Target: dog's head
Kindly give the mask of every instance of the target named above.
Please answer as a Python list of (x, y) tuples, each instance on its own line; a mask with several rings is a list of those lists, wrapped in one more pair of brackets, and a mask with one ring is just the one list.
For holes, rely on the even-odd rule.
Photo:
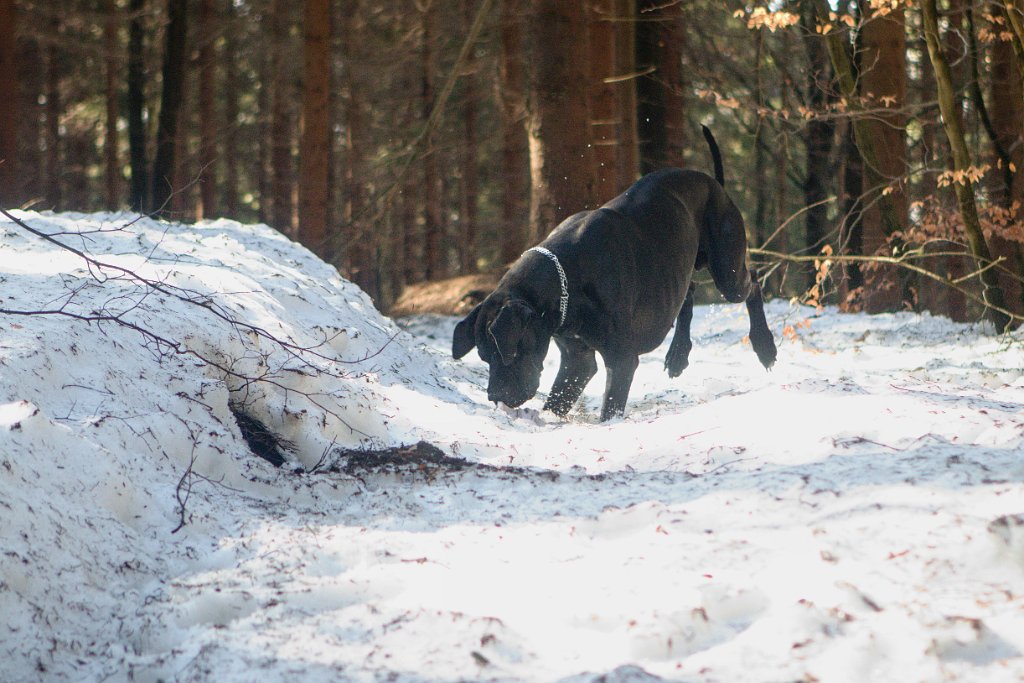
[(534, 396), (538, 388), (543, 362), (549, 347), (551, 335), (542, 323), (540, 315), (526, 300), (495, 292), (473, 309), (465, 319), (458, 323), (454, 331), (452, 351), (454, 358), (459, 359), (476, 346), (480, 357), (489, 365), (488, 400), (495, 402), (500, 401), (511, 407), (517, 407)]

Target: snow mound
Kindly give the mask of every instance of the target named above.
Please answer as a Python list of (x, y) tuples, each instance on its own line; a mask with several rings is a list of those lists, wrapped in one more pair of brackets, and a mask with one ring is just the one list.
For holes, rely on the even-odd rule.
[[(448, 357), (454, 318), (421, 316), (396, 323), (380, 315), (362, 292), (306, 250), (267, 227), (217, 221), (182, 226), (130, 215), (18, 213), (0, 224), (0, 681), (497, 680), (636, 681), (667, 680), (1021, 680), (1024, 669), (1024, 335), (990, 336), (984, 327), (917, 315), (840, 315), (772, 301), (766, 308), (781, 351), (775, 370), (765, 374), (746, 341), (743, 306), (697, 307), (690, 368), (674, 381), (662, 369), (666, 345), (641, 360), (625, 418), (597, 423), (603, 375), (596, 377), (567, 421), (539, 411), (543, 395), (516, 411), (497, 410), (485, 401), (486, 367), (477, 359)], [(261, 424), (282, 443), (282, 468), (254, 455), (243, 432)], [(547, 358), (541, 388), (550, 386), (558, 361)]]

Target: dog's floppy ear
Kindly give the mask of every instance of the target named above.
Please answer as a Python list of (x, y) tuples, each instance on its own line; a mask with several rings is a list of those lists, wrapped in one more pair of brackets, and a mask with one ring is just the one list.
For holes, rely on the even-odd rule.
[(475, 336), (475, 323), (480, 312), (481, 306), (477, 305), (466, 317), (456, 325), (453, 336), (452, 351), (454, 359), (460, 359), (476, 346)]
[(490, 325), (488, 331), (495, 343), (504, 365), (509, 366), (516, 358), (519, 344), (529, 318), (534, 312), (525, 304), (518, 301), (510, 301), (501, 308), (498, 315)]

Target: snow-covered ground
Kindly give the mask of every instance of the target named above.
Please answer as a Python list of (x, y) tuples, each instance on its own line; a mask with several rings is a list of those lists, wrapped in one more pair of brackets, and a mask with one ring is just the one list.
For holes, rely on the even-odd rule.
[[(123, 271), (100, 267), (0, 218), (0, 308), (47, 314), (0, 314), (0, 681), (453, 681), (457, 680), (646, 681), (1019, 681), (1024, 668), (1024, 334), (995, 338), (983, 329), (919, 315), (844, 315), (772, 301), (767, 311), (781, 351), (774, 372), (764, 373), (743, 337), (747, 319), (741, 306), (698, 307), (690, 369), (673, 381), (661, 370), (665, 347), (641, 360), (626, 418), (598, 424), (600, 374), (569, 421), (539, 411), (541, 396), (517, 411), (498, 410), (484, 398), (485, 368), (475, 356), (458, 363), (447, 355), (454, 318), (404, 320), (402, 329), (376, 312), (365, 295), (305, 250), (267, 228), (220, 221), (185, 227), (126, 216), (18, 213), (28, 225)], [(292, 443), (292, 454), (281, 469), (251, 454), (228, 403)], [(352, 454), (352, 449), (407, 446), (426, 440), (444, 453), (406, 449), (408, 464)], [(541, 388), (549, 387), (558, 358), (553, 349)]]

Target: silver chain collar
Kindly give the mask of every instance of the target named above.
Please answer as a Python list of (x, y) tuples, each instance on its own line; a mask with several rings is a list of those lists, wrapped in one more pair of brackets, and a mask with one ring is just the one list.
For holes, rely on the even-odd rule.
[(546, 248), (537, 246), (527, 250), (540, 253), (552, 261), (556, 267), (560, 282), (561, 292), (559, 306), (560, 314), (559, 329), (564, 323), (566, 318), (569, 298), (567, 280), (564, 270), (559, 260), (556, 255)]

